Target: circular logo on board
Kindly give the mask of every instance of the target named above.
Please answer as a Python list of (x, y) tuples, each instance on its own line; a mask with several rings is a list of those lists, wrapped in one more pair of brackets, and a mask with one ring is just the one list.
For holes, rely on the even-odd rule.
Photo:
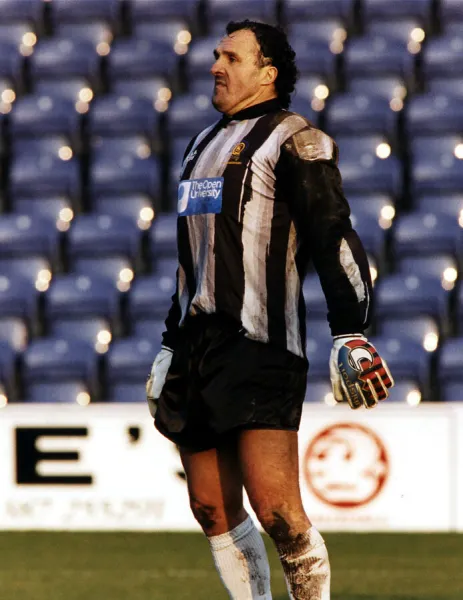
[(180, 182), (178, 189), (178, 203), (177, 207), (178, 209), (178, 213), (182, 213), (187, 209), (191, 185), (190, 181)]
[(339, 423), (322, 429), (313, 439), (305, 452), (303, 470), (304, 476), (309, 488), (317, 498), (326, 504), (341, 508), (356, 508), (367, 504), (379, 495), (389, 477), (390, 467), (389, 459), (385, 446), (377, 434), (365, 426), (354, 423)]

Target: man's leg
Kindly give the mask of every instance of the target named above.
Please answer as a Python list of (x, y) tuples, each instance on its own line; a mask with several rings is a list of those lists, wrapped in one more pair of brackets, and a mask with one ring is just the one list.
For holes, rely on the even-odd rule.
[(237, 455), (236, 439), (224, 442), (219, 448), (196, 453), (182, 448), (181, 456), (187, 479), (191, 507), (194, 515), (208, 538), (215, 564), (224, 585), (233, 600), (271, 600), (269, 565), (262, 537), (243, 507), (243, 482)]
[(330, 568), (328, 555), (323, 539), (317, 530), (311, 524), (303, 508), (299, 484), (298, 443), (296, 432), (277, 430), (248, 430), (241, 432), (239, 440), (239, 453), (244, 485), (248, 494), (250, 502), (263, 527), (272, 538), (278, 551), (291, 597), (295, 600), (330, 600)]

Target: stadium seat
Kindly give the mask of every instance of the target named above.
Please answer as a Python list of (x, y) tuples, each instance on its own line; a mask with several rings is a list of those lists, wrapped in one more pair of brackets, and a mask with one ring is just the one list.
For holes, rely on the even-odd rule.
[(63, 158), (50, 152), (42, 153), (46, 145), (41, 145), (38, 152), (21, 154), (17, 155), (12, 159), (9, 182), (9, 191), (13, 196), (48, 195), (63, 195), (77, 199), (80, 199), (81, 183), (80, 162), (74, 157), (69, 158), (69, 150)]
[(382, 317), (376, 321), (377, 325), (377, 334), (384, 337), (391, 337), (398, 336), (411, 339), (420, 344), (428, 352), (434, 352), (439, 346), (441, 335), (439, 324), (433, 317), (424, 315), (409, 315), (405, 317), (396, 316)]
[(92, 103), (88, 118), (88, 131), (91, 136), (103, 136), (108, 137), (128, 135), (143, 135), (153, 141), (159, 141), (159, 113), (154, 109), (153, 104), (147, 99), (114, 94), (98, 97)]
[(151, 254), (156, 257), (177, 257), (177, 215), (172, 213), (164, 213), (158, 215), (150, 231), (150, 238)]
[(0, 23), (0, 44), (11, 44), (16, 46), (21, 52), (21, 50), (26, 54), (32, 49), (35, 44), (37, 39), (36, 28), (33, 23), (27, 21), (11, 23), (6, 23), (2, 20)]
[(153, 200), (146, 194), (113, 194), (97, 196), (92, 200), (92, 208), (94, 212), (104, 214), (127, 217), (131, 219), (140, 229), (145, 230), (149, 229), (152, 223), (153, 218), (157, 213), (159, 207), (153, 205)]
[(324, 317), (314, 318), (310, 318), (310, 312), (306, 321), (306, 330), (308, 338), (313, 338), (317, 340), (323, 342), (327, 340), (332, 340), (331, 332), (327, 318), (326, 313)]
[(35, 219), (35, 215), (43, 218), (54, 221), (59, 231), (66, 231), (72, 221), (74, 214), (73, 204), (71, 199), (65, 196), (54, 196), (44, 195), (46, 196), (17, 197), (13, 197), (11, 201), (12, 209), (15, 214), (21, 215), (21, 214), (30, 216)]
[(219, 21), (225, 23), (229, 21), (238, 21), (243, 19), (243, 15), (252, 20), (263, 21), (269, 23), (276, 23), (276, 18), (277, 0), (207, 0), (207, 17), (210, 24)]
[(463, 104), (461, 98), (447, 94), (443, 94), (427, 93), (428, 94), (415, 95), (408, 101), (405, 114), (405, 131), (407, 135), (411, 137), (438, 134), (452, 134), (463, 131)]
[(156, 22), (168, 20), (186, 18), (192, 25), (197, 21), (198, 0), (157, 0), (154, 2), (151, 0), (130, 0), (131, 12), (132, 20), (136, 23), (141, 23), (147, 21), (154, 21)]
[(416, 209), (422, 212), (433, 212), (437, 210), (440, 212), (445, 213), (453, 217), (463, 224), (463, 197), (458, 193), (443, 193), (438, 192), (434, 193), (424, 193), (416, 196), (414, 200), (416, 205)]
[(440, 326), (445, 326), (449, 318), (449, 292), (443, 288), (440, 281), (434, 277), (414, 274), (395, 273), (390, 275), (383, 276), (380, 281), (376, 284), (375, 293), (376, 300), (375, 305), (375, 315), (377, 320), (382, 318), (397, 317), (405, 318), (409, 316), (427, 315), (433, 317)]
[[(0, 327), (6, 335), (7, 328), (11, 332), (17, 330), (17, 327), (11, 325), (11, 319), (19, 321), (25, 325), (28, 332), (34, 334), (38, 332), (39, 324), (39, 315), (38, 292), (31, 281), (16, 273), (4, 274), (3, 269), (0, 278)], [(5, 326), (9, 320), (10, 326)]]
[(452, 193), (460, 191), (463, 185), (463, 147), (460, 136), (456, 135), (430, 136), (415, 138), (411, 141), (411, 188), (413, 195), (420, 195), (424, 193)]
[(96, 138), (92, 139), (92, 156), (90, 165), (89, 190), (92, 197), (114, 194), (130, 194), (139, 193), (146, 194), (154, 199), (160, 198), (161, 192), (161, 165), (157, 158), (153, 156), (147, 139), (140, 136), (132, 136), (130, 137)]
[[(170, 81), (172, 85), (176, 86), (178, 82), (178, 58), (169, 43), (144, 39), (121, 38), (114, 42), (108, 59), (108, 77), (111, 84), (117, 82), (130, 80), (160, 78)], [(125, 93), (118, 89), (114, 88), (115, 93)], [(137, 95), (134, 88), (131, 95)]]
[(425, 24), (430, 22), (432, 15), (432, 8), (433, 0), (363, 0), (363, 15), (366, 23), (373, 21), (404, 18), (414, 18), (418, 19)]
[(371, 343), (375, 346), (381, 356), (386, 362), (393, 376), (394, 381), (412, 384), (418, 384), (421, 392), (427, 398), (429, 397), (430, 387), (430, 355), (423, 347), (420, 343), (408, 338), (400, 336), (399, 331), (393, 336), (374, 336), (370, 338)]
[(440, 0), (439, 5), (441, 22), (444, 30), (448, 33), (455, 33), (456, 35), (461, 34), (463, 23), (463, 7), (460, 0)]
[(463, 401), (463, 337), (448, 338), (443, 344), (438, 357), (437, 376), (440, 387), (443, 400), (448, 401)]
[(120, 295), (111, 282), (84, 275), (67, 274), (56, 276), (45, 296), (45, 320), (48, 333), (54, 337), (59, 337), (63, 339), (73, 338), (82, 339), (94, 344), (96, 350), (102, 353), (107, 349), (113, 335), (119, 335), (121, 331), (120, 312)]
[(337, 87), (337, 78), (336, 65), (337, 61), (336, 56), (326, 44), (324, 40), (300, 38), (290, 36), (290, 42), (292, 47), (296, 53), (296, 62), (299, 72), (303, 75), (311, 76), (317, 75), (323, 78), (329, 85), (332, 90)]
[(408, 50), (406, 44), (402, 43), (397, 40), (377, 35), (367, 35), (359, 38), (351, 39), (344, 53), (345, 67), (345, 74), (348, 81), (356, 78), (394, 76), (402, 79), (409, 84), (413, 84), (414, 78), (415, 58)]
[(77, 216), (74, 221), (67, 235), (67, 241), (68, 257), (74, 271), (81, 274), (111, 279), (122, 292), (128, 290), (133, 277), (133, 270), (140, 261), (141, 241), (141, 232), (133, 221), (128, 218), (105, 215), (86, 214)]
[(395, 222), (393, 230), (393, 246), (395, 255), (401, 258), (412, 255), (433, 255), (447, 253), (457, 257), (462, 248), (463, 236), (461, 228), (456, 219), (440, 211), (436, 208), (433, 212), (414, 212), (402, 215)]
[(318, 124), (320, 118), (320, 114), (323, 110), (325, 106), (325, 100), (329, 95), (331, 91), (327, 81), (320, 76), (312, 74), (313, 75), (301, 75), (296, 83), (294, 94), (292, 96), (292, 100), (290, 108), (291, 111), (298, 112), (307, 118), (314, 124)]
[(166, 116), (167, 120), (166, 126), (168, 134), (174, 138), (177, 136), (184, 138), (194, 136), (205, 128), (210, 126), (219, 121), (221, 115), (213, 108), (210, 97), (203, 94), (184, 94), (175, 98), (170, 105)]
[(113, 30), (110, 24), (105, 22), (98, 22), (93, 22), (62, 23), (54, 27), (55, 35), (63, 39), (72, 39), (79, 43), (91, 44), (100, 56), (106, 56), (110, 53), (111, 47), (111, 43), (113, 39)]
[(315, 273), (310, 273), (305, 278), (303, 285), (303, 294), (306, 306), (307, 315), (306, 316), (307, 320), (319, 319), (318, 320), (326, 319), (328, 310), (324, 293), (322, 289), (318, 275)]
[(333, 394), (330, 380), (327, 378), (326, 380), (320, 379), (312, 381), (310, 373), (310, 365), (309, 368), (309, 373), (305, 397), (305, 402), (308, 402), (316, 404), (327, 404), (331, 406), (336, 404)]
[(426, 33), (422, 27), (422, 23), (416, 19), (398, 19), (394, 18), (392, 19), (369, 22), (366, 29), (369, 35), (379, 35), (393, 40), (397, 40), (407, 45), (408, 50), (413, 54), (418, 54), (422, 48), (422, 43), (426, 37)]
[(316, 21), (309, 19), (301, 19), (290, 23), (288, 27), (289, 31), (290, 39), (301, 39), (323, 41), (327, 48), (330, 48), (334, 54), (340, 54), (343, 50), (343, 44), (347, 37), (347, 32), (344, 23), (339, 19), (334, 18), (324, 20)]
[(11, 24), (19, 22), (30, 21), (38, 25), (42, 25), (43, 15), (43, 10), (44, 6), (42, 0), (0, 0), (0, 8), (1, 22), (4, 23), (12, 23)]
[(115, 341), (107, 355), (106, 366), (107, 387), (109, 399), (114, 402), (145, 402), (146, 394), (145, 386), (147, 378), (151, 370), (152, 363), (157, 353), (160, 349), (161, 340), (153, 340), (146, 338), (138, 338), (132, 337)]
[(62, 39), (54, 37), (40, 40), (30, 58), (30, 75), (33, 82), (56, 80), (60, 81), (81, 78), (92, 82), (93, 89), (100, 89), (101, 85), (100, 70), (100, 57), (92, 43), (82, 40), (78, 41), (66, 38)]
[(6, 396), (7, 400), (16, 399), (17, 393), (15, 382), (16, 360), (16, 353), (13, 347), (4, 339), (0, 339), (0, 395)]
[(34, 88), (35, 94), (39, 96), (49, 96), (55, 98), (63, 98), (74, 102), (77, 110), (83, 114), (88, 111), (89, 103), (94, 95), (92, 88), (96, 84), (88, 78), (82, 77), (48, 79), (35, 81)]
[(343, 181), (343, 186), (347, 195), (364, 193), (368, 192), (375, 193), (384, 193), (397, 199), (402, 193), (402, 166), (400, 161), (392, 152), (387, 140), (381, 136), (349, 137), (338, 136), (336, 140), (340, 152), (339, 165)]
[(354, 0), (325, 0), (321, 2), (318, 0), (286, 0), (283, 3), (283, 11), (284, 19), (287, 23), (291, 23), (299, 21), (303, 19), (318, 20), (333, 18), (337, 18), (341, 19), (346, 23), (350, 23), (353, 14)]
[(351, 209), (352, 214), (357, 215), (369, 215), (375, 218), (380, 225), (385, 229), (388, 229), (395, 216), (395, 212), (394, 201), (392, 197), (386, 194), (376, 193), (366, 193), (364, 194), (349, 194), (347, 199)]
[(218, 44), (219, 40), (217, 36), (214, 35), (195, 39), (191, 45), (187, 57), (187, 73), (188, 83), (192, 83), (195, 79), (200, 78), (204, 79), (209, 77), (212, 82), (213, 79), (210, 70), (215, 61), (213, 53)]
[(30, 140), (38, 137), (58, 134), (68, 137), (76, 148), (80, 148), (80, 138), (81, 116), (76, 110), (74, 104), (71, 100), (60, 97), (53, 97), (45, 95), (27, 95), (17, 99), (10, 114), (10, 134), (13, 140), (20, 138)]
[[(26, 215), (4, 214), (0, 216), (0, 273), (10, 275), (16, 273), (21, 273), (34, 282), (38, 281), (41, 270), (50, 266), (57, 267), (60, 261), (59, 248), (59, 235), (54, 223), (48, 220)], [(46, 275), (51, 278), (51, 274)]]
[(456, 308), (455, 307), (456, 319), (456, 326), (457, 332), (461, 335), (463, 335), (463, 287), (460, 280), (457, 291)]
[(92, 0), (89, 2), (82, 2), (82, 0), (53, 0), (51, 7), (51, 19), (54, 26), (64, 23), (71, 23), (82, 22), (91, 23), (97, 21), (106, 21), (111, 23), (116, 21), (119, 15), (120, 4), (119, 0)]
[(162, 275), (147, 275), (138, 277), (134, 283), (128, 297), (128, 315), (135, 328), (135, 333), (147, 336), (143, 331), (143, 326), (139, 324), (148, 321), (157, 321), (161, 334), (165, 328), (163, 323), (172, 304), (172, 298), (176, 289), (176, 279), (174, 271), (174, 276)]
[(91, 399), (98, 399), (100, 391), (98, 381), (98, 364), (97, 355), (91, 345), (84, 341), (73, 339), (48, 338), (34, 339), (23, 354), (21, 368), (23, 381), (25, 389), (25, 400), (32, 402), (72, 402), (87, 403)]
[(139, 23), (135, 23), (133, 29), (133, 36), (139, 39), (146, 39), (169, 44), (178, 55), (187, 54), (192, 37), (192, 25), (186, 18), (176, 18), (178, 19), (149, 21), (143, 20)]
[(366, 213), (357, 213), (351, 212), (351, 219), (352, 225), (358, 234), (367, 253), (368, 254), (374, 256), (375, 262), (381, 264), (385, 258), (385, 249), (386, 239), (385, 232), (379, 220), (375, 217)]
[(316, 127), (319, 125), (320, 119), (320, 111), (314, 110), (311, 105), (309, 101), (297, 95), (292, 97), (291, 104), (289, 108), (290, 111), (295, 112), (301, 115), (307, 119)]
[(336, 95), (330, 100), (325, 111), (325, 127), (328, 133), (334, 136), (354, 134), (381, 134), (391, 141), (396, 140), (398, 133), (398, 113), (393, 111), (387, 98), (366, 93), (345, 93)]
[(396, 263), (397, 270), (403, 273), (411, 274), (426, 275), (434, 277), (440, 280), (445, 289), (452, 290), (459, 271), (459, 267), (456, 256), (449, 253), (442, 252), (436, 253), (432, 252), (426, 256), (424, 251), (422, 253), (418, 247), (415, 254), (410, 254), (410, 252), (398, 253)]
[(424, 78), (427, 83), (436, 78), (440, 79), (445, 78), (453, 79), (457, 77), (461, 79), (463, 75), (463, 39), (461, 35), (456, 35), (442, 36), (435, 38), (431, 38), (427, 43), (423, 53), (423, 62), (422, 69)]
[(23, 58), (20, 54), (14, 43), (2, 41), (0, 39), (0, 78), (9, 80), (15, 83), (13, 85), (22, 88), (24, 84), (23, 79)]
[(6, 341), (15, 352), (20, 353), (26, 348), (29, 342), (29, 333), (27, 325), (23, 319), (16, 317), (6, 317), (2, 316), (0, 319), (0, 341)]

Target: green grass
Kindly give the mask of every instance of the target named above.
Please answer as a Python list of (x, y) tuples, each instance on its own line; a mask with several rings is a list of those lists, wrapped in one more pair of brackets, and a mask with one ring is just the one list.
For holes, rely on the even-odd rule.
[[(0, 600), (227, 600), (212, 564), (207, 543), (200, 534), (168, 533), (77, 533), (1, 532), (0, 537)], [(326, 534), (332, 567), (332, 600), (463, 600), (463, 534)], [(272, 568), (272, 586), (274, 600), (283, 600), (287, 597), (281, 569), (273, 547), (266, 538)]]

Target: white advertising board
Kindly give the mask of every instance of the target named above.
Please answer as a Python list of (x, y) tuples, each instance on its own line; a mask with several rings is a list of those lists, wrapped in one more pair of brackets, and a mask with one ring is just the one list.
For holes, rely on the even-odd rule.
[[(10, 405), (0, 411), (0, 529), (135, 530), (198, 530), (189, 508), (185, 481), (177, 449), (155, 430), (145, 404), (82, 406), (63, 405)], [(460, 438), (459, 459), (463, 466), (463, 406), (423, 406), (416, 408), (383, 405), (373, 411), (351, 411), (345, 406), (329, 407), (306, 405), (304, 409), (300, 432), (301, 487), (305, 506), (313, 522), (322, 530), (349, 531), (445, 531), (463, 527), (463, 495), (463, 474), (458, 467), (456, 449)]]

